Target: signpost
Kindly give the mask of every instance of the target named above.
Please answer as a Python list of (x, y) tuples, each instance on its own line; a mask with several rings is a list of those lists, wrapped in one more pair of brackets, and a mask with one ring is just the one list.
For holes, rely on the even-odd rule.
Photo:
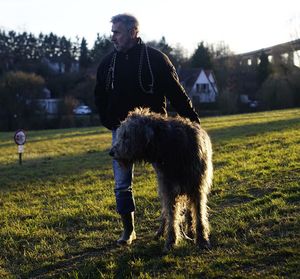
[(24, 151), (24, 145), (26, 141), (26, 136), (25, 132), (21, 129), (17, 131), (16, 132), (14, 136), (14, 140), (15, 142), (18, 146), (19, 162), (20, 165), (22, 165), (22, 155)]

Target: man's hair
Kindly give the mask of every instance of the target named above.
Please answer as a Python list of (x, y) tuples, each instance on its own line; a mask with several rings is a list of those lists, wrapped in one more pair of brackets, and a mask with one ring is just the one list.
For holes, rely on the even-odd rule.
[(120, 22), (124, 24), (127, 28), (129, 30), (134, 29), (138, 31), (139, 31), (139, 23), (137, 19), (137, 18), (130, 14), (124, 13), (125, 14), (120, 14), (116, 15), (111, 18), (111, 22), (114, 24)]

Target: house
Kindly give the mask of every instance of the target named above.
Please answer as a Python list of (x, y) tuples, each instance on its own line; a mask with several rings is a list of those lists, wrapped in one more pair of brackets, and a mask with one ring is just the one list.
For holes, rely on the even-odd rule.
[(199, 68), (185, 69), (179, 68), (178, 73), (180, 82), (184, 88), (194, 104), (205, 103), (215, 103), (218, 95), (218, 91), (215, 78), (212, 70), (206, 70)]
[(63, 99), (53, 99), (55, 98), (49, 99), (51, 98), (47, 99), (48, 98), (44, 99), (36, 99), (36, 102), (39, 107), (44, 113), (49, 114), (58, 114), (60, 111), (60, 109), (63, 104)]
[[(44, 57), (43, 59), (42, 57), (42, 62), (50, 69), (55, 73), (58, 74), (62, 74), (66, 72), (66, 67), (65, 63), (56, 61), (50, 61), (50, 59)], [(79, 62), (75, 60), (70, 63), (68, 71), (72, 73), (78, 73), (79, 71)]]
[(48, 88), (44, 87), (39, 96), (40, 97), (34, 100), (34, 101), (38, 108), (40, 113), (44, 113), (48, 115), (54, 115), (59, 113), (64, 101), (63, 99), (53, 98), (52, 99), (51, 92)]

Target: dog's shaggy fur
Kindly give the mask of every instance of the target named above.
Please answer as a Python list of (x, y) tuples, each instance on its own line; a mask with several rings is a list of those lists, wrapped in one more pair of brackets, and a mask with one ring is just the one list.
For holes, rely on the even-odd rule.
[(212, 148), (210, 139), (206, 132), (199, 125), (181, 117), (165, 117), (159, 114), (152, 113), (147, 109), (136, 109), (134, 112), (130, 112), (126, 120), (122, 122), (117, 131), (117, 138), (115, 143), (110, 152), (113, 157), (121, 163), (125, 164), (144, 161), (152, 163), (157, 173), (159, 192), (162, 208), (162, 221), (161, 226), (157, 233), (159, 236), (166, 232), (166, 238), (164, 250), (166, 252), (170, 250), (177, 241), (180, 235), (179, 223), (182, 216), (182, 205), (186, 206), (186, 211), (191, 213), (192, 226), (192, 230), (196, 243), (199, 247), (204, 248), (209, 246), (209, 226), (207, 214), (207, 196), (211, 187), (213, 174), (212, 155)]

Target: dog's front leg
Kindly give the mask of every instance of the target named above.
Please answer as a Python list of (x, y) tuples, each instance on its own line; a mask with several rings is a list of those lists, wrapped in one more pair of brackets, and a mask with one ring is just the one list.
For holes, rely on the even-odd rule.
[(168, 197), (167, 208), (165, 208), (166, 212), (166, 239), (163, 251), (165, 253), (167, 253), (173, 248), (177, 241), (178, 231), (179, 227), (176, 221), (176, 201), (175, 197), (171, 195), (171, 196)]
[(160, 216), (160, 225), (157, 231), (156, 230), (155, 238), (158, 239), (163, 236), (165, 232), (166, 220), (165, 214), (162, 212)]
[(159, 239), (161, 237), (165, 234), (166, 222), (166, 211), (165, 213), (166, 204), (165, 206), (166, 201), (164, 198), (165, 195), (163, 191), (164, 189), (164, 178), (163, 174), (160, 170), (158, 166), (158, 164), (153, 163), (154, 170), (156, 171), (158, 184), (158, 195), (160, 200), (161, 208), (160, 221), (160, 225), (155, 235), (155, 239)]

